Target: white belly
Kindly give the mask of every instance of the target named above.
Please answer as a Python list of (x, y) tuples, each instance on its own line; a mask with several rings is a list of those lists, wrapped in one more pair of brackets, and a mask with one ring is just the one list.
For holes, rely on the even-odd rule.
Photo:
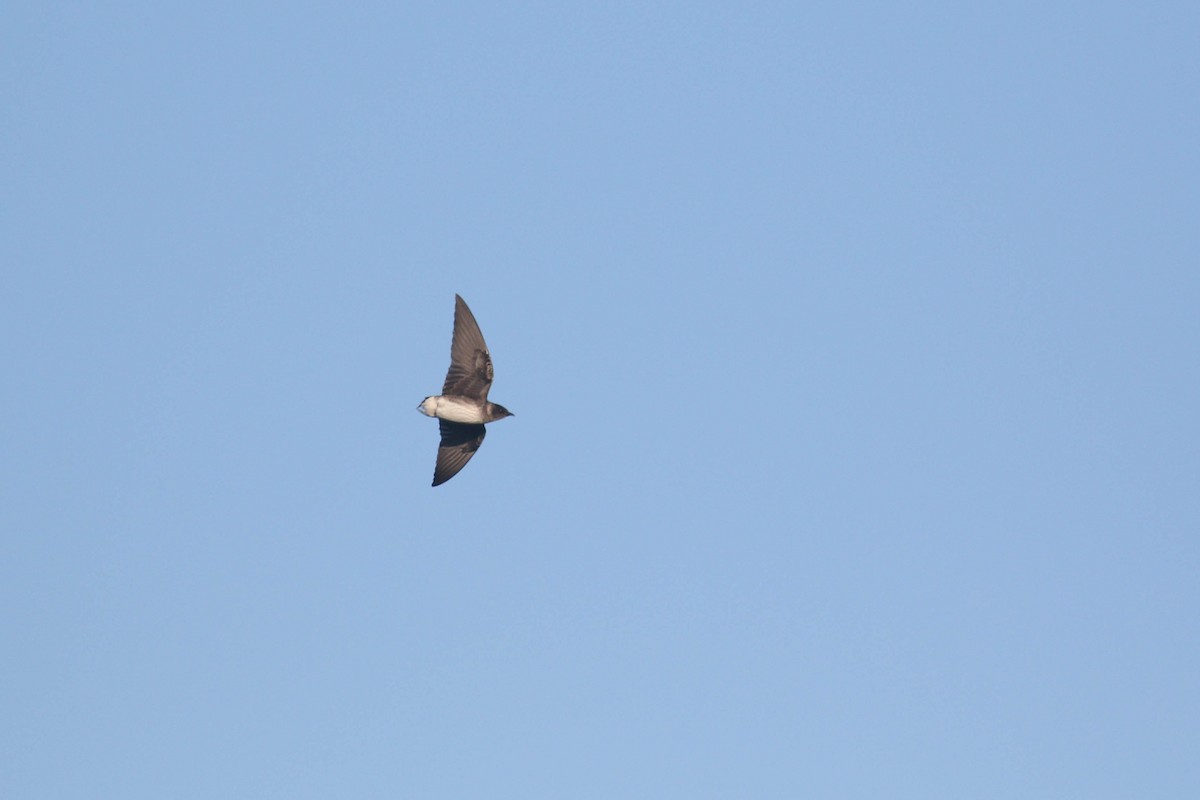
[(425, 414), (454, 422), (468, 424), (479, 424), (483, 422), (482, 410), (476, 404), (450, 397), (442, 396), (428, 397), (420, 406), (420, 410)]

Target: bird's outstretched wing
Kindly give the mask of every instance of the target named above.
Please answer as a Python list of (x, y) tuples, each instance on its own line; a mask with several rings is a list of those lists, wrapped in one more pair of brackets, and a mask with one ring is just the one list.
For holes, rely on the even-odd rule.
[(493, 379), (493, 365), (481, 331), (471, 311), (461, 297), (456, 294), (456, 303), (450, 367), (443, 388), (443, 395), (459, 395), (485, 401)]
[(486, 434), (485, 425), (462, 424), (439, 419), (439, 423), (441, 436), (432, 486), (437, 486), (447, 481), (459, 472), (478, 450)]

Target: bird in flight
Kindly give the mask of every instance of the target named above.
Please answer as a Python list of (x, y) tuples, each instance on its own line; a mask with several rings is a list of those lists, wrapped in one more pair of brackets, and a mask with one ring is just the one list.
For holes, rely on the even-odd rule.
[(493, 367), (489, 351), (474, 316), (462, 298), (456, 294), (456, 301), (450, 365), (441, 395), (426, 397), (417, 409), (428, 416), (438, 418), (441, 436), (432, 486), (437, 486), (447, 481), (459, 472), (479, 449), (486, 434), (485, 424), (513, 415), (502, 406), (488, 401), (487, 397), (493, 378)]

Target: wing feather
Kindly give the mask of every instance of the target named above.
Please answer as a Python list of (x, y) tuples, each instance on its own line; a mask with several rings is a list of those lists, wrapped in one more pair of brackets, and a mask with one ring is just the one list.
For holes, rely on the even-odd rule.
[(460, 395), (485, 401), (493, 379), (493, 365), (484, 338), (472, 313), (461, 297), (456, 294), (456, 303), (450, 367), (443, 386), (443, 395)]
[(447, 481), (459, 472), (479, 449), (486, 434), (485, 425), (474, 425), (457, 423), (439, 419), (441, 437), (432, 485), (437, 486)]

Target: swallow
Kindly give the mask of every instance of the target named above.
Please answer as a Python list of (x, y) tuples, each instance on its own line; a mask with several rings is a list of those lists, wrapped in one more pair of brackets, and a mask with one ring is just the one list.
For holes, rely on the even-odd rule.
[(461, 297), (456, 294), (456, 301), (450, 365), (441, 395), (426, 397), (417, 408), (425, 415), (438, 418), (441, 436), (432, 485), (437, 486), (447, 481), (460, 471), (479, 449), (486, 434), (485, 424), (514, 415), (502, 406), (488, 401), (487, 396), (493, 380), (493, 364), (481, 331), (471, 311)]

